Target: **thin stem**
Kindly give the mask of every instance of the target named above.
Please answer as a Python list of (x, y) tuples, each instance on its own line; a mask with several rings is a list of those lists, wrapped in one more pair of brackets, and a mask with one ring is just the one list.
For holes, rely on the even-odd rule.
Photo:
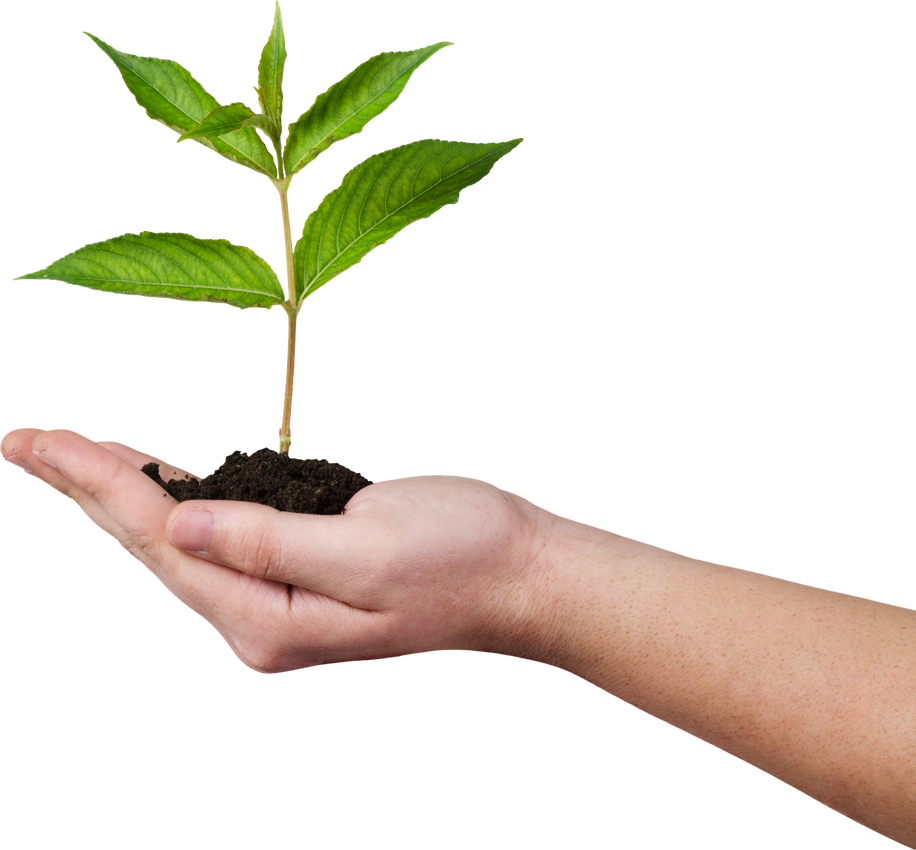
[(280, 404), (280, 425), (277, 431), (277, 453), (282, 454), (290, 454), (293, 449), (293, 408), (296, 402), (296, 362), (299, 355), (299, 316), (285, 313), (286, 335), (286, 352), (283, 359), (283, 398)]
[(282, 157), (277, 145), (279, 177), (276, 183), (280, 196), (284, 233), (287, 268), (287, 300), (284, 304), (288, 317), (288, 334), (287, 365), (283, 415), (280, 431), (280, 454), (288, 454), (291, 442), (290, 422), (291, 416), (295, 358), (296, 332), (296, 323), (298, 312), (296, 301), (295, 271), (287, 193), (289, 182), (284, 176)]

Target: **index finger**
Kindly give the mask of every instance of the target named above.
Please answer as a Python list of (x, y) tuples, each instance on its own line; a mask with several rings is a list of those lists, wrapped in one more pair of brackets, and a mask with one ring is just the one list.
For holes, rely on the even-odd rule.
[(34, 474), (57, 493), (72, 502), (84, 517), (149, 570), (147, 561), (154, 562), (162, 544), (166, 517), (177, 502), (132, 462), (75, 428), (16, 428), (4, 435), (2, 449), (4, 455), (17, 455), (28, 461)]

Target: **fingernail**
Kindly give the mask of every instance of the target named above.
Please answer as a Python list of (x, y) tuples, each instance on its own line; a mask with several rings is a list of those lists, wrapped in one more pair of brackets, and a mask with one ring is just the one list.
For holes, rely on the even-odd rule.
[(33, 450), (32, 454), (38, 458), (44, 463), (50, 466), (56, 470), (59, 469), (57, 465), (45, 455), (37, 451)]
[(29, 474), (34, 476), (35, 474), (28, 463), (17, 457), (11, 456), (4, 456), (4, 460), (22, 469)]
[(174, 546), (190, 551), (204, 553), (209, 550), (213, 534), (214, 524), (214, 517), (211, 512), (204, 510), (190, 510), (179, 516), (172, 526), (170, 536), (171, 541)]

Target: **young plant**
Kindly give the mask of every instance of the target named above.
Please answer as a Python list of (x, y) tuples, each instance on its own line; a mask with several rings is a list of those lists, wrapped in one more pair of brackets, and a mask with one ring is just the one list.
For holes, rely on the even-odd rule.
[[(280, 11), (277, 3), (272, 31), (259, 59), (257, 92), (260, 111), (256, 113), (239, 101), (223, 107), (177, 62), (125, 54), (87, 33), (114, 62), (131, 93), (150, 116), (180, 134), (178, 141), (192, 139), (234, 162), (264, 175), (278, 189), (285, 245), (287, 288), (285, 294), (274, 270), (252, 250), (223, 240), (201, 239), (180, 232), (128, 234), (85, 246), (23, 279), (54, 279), (103, 291), (227, 303), (241, 308), (282, 306), (288, 317), (287, 367), (280, 440), (280, 454), (289, 452), (297, 315), (307, 297), (410, 224), (458, 200), (460, 191), (482, 179), (498, 160), (523, 140), (482, 144), (423, 139), (370, 157), (347, 173), (339, 187), (326, 196), (306, 220), (300, 239), (293, 248), (287, 196), (292, 178), (332, 144), (356, 133), (397, 99), (415, 69), (450, 42), (441, 42), (415, 51), (383, 53), (368, 60), (317, 98), (311, 108), (289, 126), (285, 145), (281, 144), (284, 66), (287, 55)], [(272, 144), (272, 154), (259, 133)]]

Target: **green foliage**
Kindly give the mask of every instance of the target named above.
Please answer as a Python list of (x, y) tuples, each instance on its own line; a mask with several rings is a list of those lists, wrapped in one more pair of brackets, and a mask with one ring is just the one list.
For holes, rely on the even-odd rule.
[[(338, 185), (328, 191), (305, 217), (293, 250), (296, 292), (284, 293), (276, 268), (253, 248), (218, 237), (200, 237), (186, 231), (124, 233), (81, 245), (39, 268), (11, 277), (11, 282), (50, 281), (106, 294), (229, 306), (240, 310), (281, 308), (285, 300), (297, 314), (311, 297), (418, 222), (430, 219), (449, 206), (458, 206), (462, 193), (486, 179), (500, 161), (523, 145), (524, 135), (490, 143), (429, 136), (369, 154), (344, 172)], [(357, 137), (401, 100), (415, 73), (457, 42), (445, 38), (406, 50), (382, 50), (367, 57), (322, 90), (292, 122), (284, 124), (286, 67), (290, 57), (281, 0), (274, 0), (271, 25), (258, 57), (254, 90), (257, 107), (237, 100), (224, 104), (186, 65), (170, 57), (132, 53), (87, 30), (79, 31), (110, 63), (143, 116), (177, 136), (174, 143), (193, 142), (224, 160), (266, 178), (279, 191), (288, 190), (296, 176), (341, 141)]]
[(239, 245), (224, 237), (200, 236), (180, 230), (140, 230), (85, 243), (33, 272), (19, 276), (19, 280), (54, 282), (108, 295), (181, 301), (187, 304), (218, 304), (240, 310), (272, 310), (283, 302), (285, 295), (276, 267), (269, 260), (247, 245)]
[(287, 452), (291, 443), (292, 393), (299, 315), (310, 298), (416, 224), (460, 203), (462, 193), (486, 180), (501, 161), (524, 145), (524, 135), (496, 141), (469, 141), (428, 136), (371, 153), (347, 169), (304, 218), (298, 239), (294, 239), (288, 194), (295, 178), (338, 143), (358, 136), (399, 102), (419, 70), (457, 43), (445, 38), (412, 48), (374, 52), (319, 92), (292, 121), (286, 122), (286, 70), (289, 59), (286, 21), (280, 0), (272, 0), (271, 25), (258, 53), (253, 90), (257, 106), (238, 100), (223, 103), (185, 64), (167, 56), (132, 53), (85, 29), (79, 32), (111, 65), (143, 117), (174, 135), (176, 146), (189, 142), (268, 181), (278, 196), (282, 231), (285, 287), (275, 266), (254, 248), (222, 237), (209, 237), (178, 230), (125, 232), (81, 245), (38, 268), (10, 278), (10, 282), (52, 282), (110, 295), (220, 305), (240, 310), (281, 310), (294, 325), (287, 333), (287, 370), (284, 380), (284, 415), (277, 447)]

